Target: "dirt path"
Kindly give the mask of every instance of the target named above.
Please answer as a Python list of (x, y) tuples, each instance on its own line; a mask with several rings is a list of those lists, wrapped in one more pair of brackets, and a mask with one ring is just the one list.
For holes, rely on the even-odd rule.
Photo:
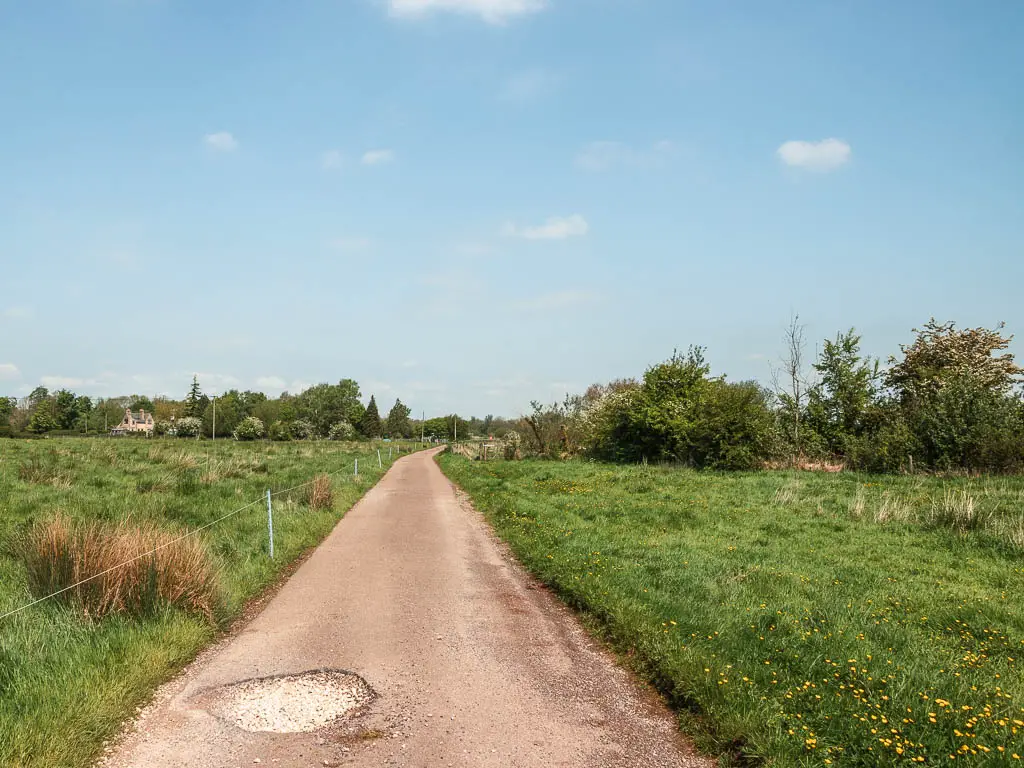
[[(711, 765), (691, 754), (679, 736), (672, 716), (655, 697), (640, 689), (586, 635), (569, 612), (511, 561), (477, 513), (459, 499), (427, 452), (401, 459), (243, 631), (203, 656), (177, 680), (165, 686), (131, 732), (104, 762), (112, 768), (267, 766), (578, 766), (582, 768)], [(255, 732), (236, 726), (223, 687), (242, 681), (325, 669), (346, 670), (361, 676), (377, 695), (347, 716), (317, 731), (296, 733)], [(325, 700), (329, 708), (345, 699), (334, 693)]]

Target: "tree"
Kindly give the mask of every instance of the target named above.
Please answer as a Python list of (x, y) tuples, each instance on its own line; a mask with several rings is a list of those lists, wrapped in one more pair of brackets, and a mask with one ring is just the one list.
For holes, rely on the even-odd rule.
[(367, 438), (376, 438), (381, 436), (382, 430), (381, 422), (377, 406), (375, 401), (375, 397), (371, 395), (370, 401), (359, 423), (359, 431)]
[(205, 395), (201, 391), (197, 376), (194, 376), (192, 384), (185, 400), (185, 416), (201, 419), (209, 403), (209, 398)]
[(242, 420), (244, 415), (239, 400), (237, 391), (231, 390), (223, 395), (212, 400), (202, 414), (203, 426), (203, 435), (213, 437), (214, 421), (214, 414), (216, 417), (216, 431), (218, 435), (225, 436), (232, 433)]
[(66, 389), (62, 389), (55, 393), (53, 397), (55, 405), (56, 417), (59, 429), (65, 430), (69, 430), (73, 428), (78, 416), (76, 398), (74, 393)]
[(11, 416), (14, 412), (17, 405), (17, 400), (12, 397), (0, 396), (0, 428), (9, 426)]
[(30, 408), (49, 397), (49, 392), (47, 388), (42, 386), (38, 386), (27, 397), (28, 404)]
[(27, 429), (36, 434), (42, 434), (59, 428), (58, 414), (56, 404), (54, 400), (50, 398), (46, 398), (37, 403), (30, 418)]
[(773, 385), (782, 407), (782, 416), (796, 455), (803, 454), (804, 441), (801, 432), (801, 422), (804, 412), (810, 386), (806, 377), (804, 359), (805, 352), (804, 327), (799, 321), (799, 314), (794, 314), (784, 331), (785, 350), (780, 361), (781, 368), (772, 370)]
[(87, 430), (89, 425), (89, 417), (93, 407), (91, 398), (87, 396), (77, 396), (75, 403), (75, 409), (80, 426)]
[(386, 435), (393, 438), (409, 437), (411, 435), (410, 408), (401, 403), (400, 399), (396, 399), (395, 403), (388, 415), (386, 425)]
[(993, 354), (1008, 348), (1014, 337), (1002, 335), (1003, 323), (998, 324), (994, 329), (978, 328), (957, 330), (954, 322), (938, 323), (932, 317), (922, 329), (913, 329), (917, 336), (911, 345), (901, 345), (902, 360), (890, 356), (889, 362), (892, 366), (886, 374), (886, 384), (904, 401), (933, 394), (951, 380), (967, 376), (980, 388), (998, 392), (1007, 392), (1024, 378), (1024, 369), (1015, 364), (1013, 353)]
[(154, 403), (149, 397), (137, 395), (132, 395), (128, 406), (131, 410), (136, 411), (143, 410), (153, 415), (155, 411)]
[(867, 414), (875, 399), (879, 367), (878, 362), (862, 357), (860, 353), (860, 336), (851, 328), (848, 332), (837, 334), (835, 341), (825, 339), (823, 349), (813, 367), (818, 374), (819, 382), (808, 391), (807, 422), (824, 440), (829, 451), (834, 454), (846, 454), (850, 439), (862, 435), (867, 426)]
[(296, 398), (298, 415), (312, 422), (319, 434), (326, 435), (333, 424), (343, 420), (353, 424), (359, 424), (363, 415), (363, 407), (359, 401), (360, 393), (358, 385), (353, 379), (343, 379), (336, 385), (322, 383), (309, 388)]

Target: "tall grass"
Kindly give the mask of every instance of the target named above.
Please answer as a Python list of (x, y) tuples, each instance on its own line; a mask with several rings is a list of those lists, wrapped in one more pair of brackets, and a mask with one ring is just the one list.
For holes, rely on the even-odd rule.
[(309, 487), (307, 499), (307, 503), (310, 509), (315, 510), (322, 510), (332, 508), (334, 499), (331, 479), (327, 474), (322, 474), (315, 477)]
[(61, 514), (53, 518), (33, 525), (18, 547), (26, 569), (29, 590), (37, 599), (57, 593), (59, 600), (72, 603), (89, 617), (101, 618), (111, 613), (147, 615), (167, 606), (177, 606), (204, 616), (212, 623), (221, 600), (215, 567), (201, 540), (158, 528), (151, 523), (139, 526), (124, 521), (116, 524), (75, 520)]

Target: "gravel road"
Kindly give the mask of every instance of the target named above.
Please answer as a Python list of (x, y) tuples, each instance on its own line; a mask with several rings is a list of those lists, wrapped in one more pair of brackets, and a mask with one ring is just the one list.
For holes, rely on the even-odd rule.
[[(166, 685), (101, 763), (109, 768), (217, 767), (246, 766), (522, 766), (598, 768), (710, 766), (713, 762), (694, 755), (679, 734), (672, 716), (655, 696), (644, 690), (586, 635), (570, 612), (522, 570), (482, 520), (439, 471), (430, 451), (401, 459), (246, 627), (203, 655), (176, 680)], [(370, 688), (342, 689), (350, 680), (362, 687), (361, 677)], [(259, 723), (278, 724), (277, 730), (261, 731)]]

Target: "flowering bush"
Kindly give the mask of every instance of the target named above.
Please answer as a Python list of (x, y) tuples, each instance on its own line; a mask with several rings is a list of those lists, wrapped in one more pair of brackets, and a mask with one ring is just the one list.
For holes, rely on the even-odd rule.
[(262, 439), (265, 433), (264, 423), (259, 418), (252, 416), (248, 416), (240, 422), (234, 431), (234, 438), (241, 441)]
[(175, 433), (178, 437), (189, 438), (197, 437), (201, 433), (203, 425), (201, 419), (194, 417), (184, 417), (175, 422)]
[(331, 426), (328, 435), (328, 439), (334, 441), (346, 441), (355, 440), (357, 436), (356, 430), (351, 424), (346, 421), (341, 421)]
[(508, 460), (518, 460), (522, 458), (521, 446), (522, 442), (521, 437), (518, 432), (512, 430), (505, 435), (504, 442), (504, 457)]
[(292, 438), (299, 440), (312, 439), (317, 436), (315, 426), (309, 421), (300, 419), (293, 422), (290, 430)]

